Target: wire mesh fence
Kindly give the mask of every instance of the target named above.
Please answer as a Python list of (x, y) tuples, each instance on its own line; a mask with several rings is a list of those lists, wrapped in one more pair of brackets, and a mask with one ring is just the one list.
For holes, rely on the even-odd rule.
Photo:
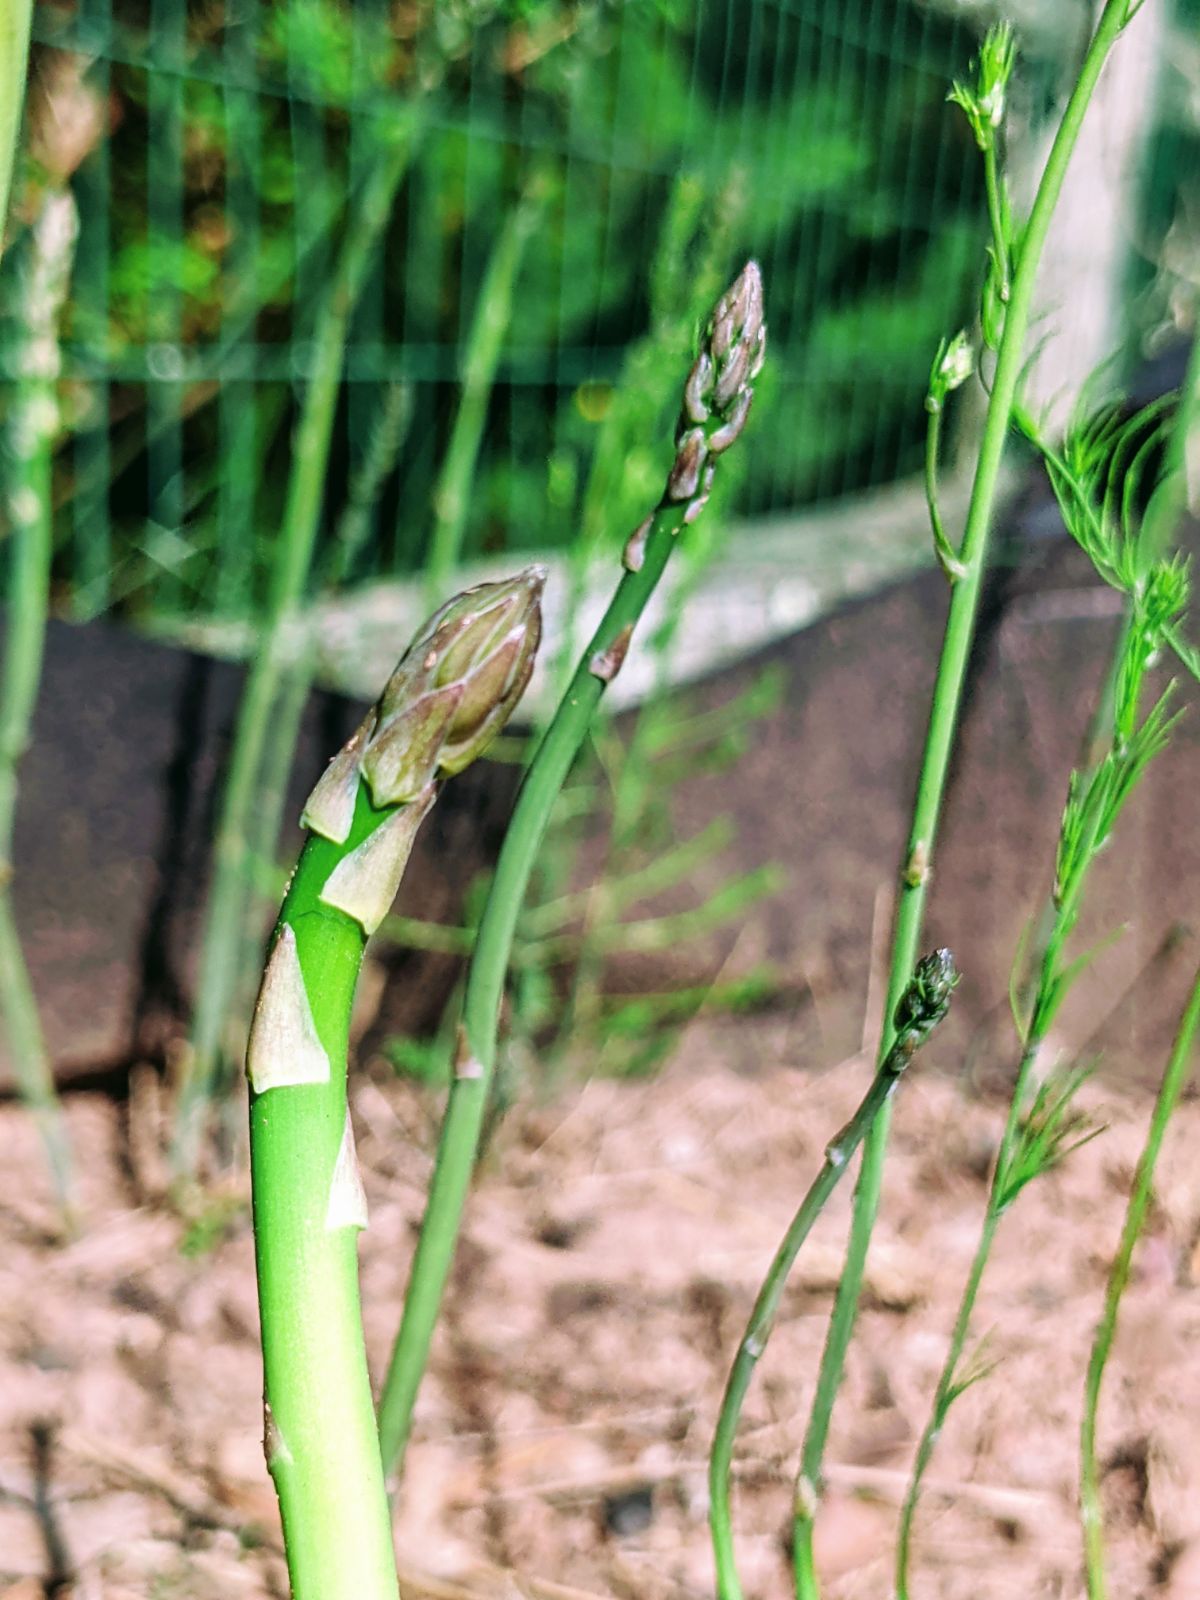
[[(943, 106), (948, 82), (973, 53), (981, 18), (902, 0), (708, 0), (704, 2), (386, 5), (380, 0), (226, 0), (225, 5), (81, 0), (73, 7), (42, 5), (35, 20), (32, 185), (70, 181), (82, 224), (63, 357), (74, 403), (58, 480), (58, 575), (72, 610), (251, 615), (260, 604), (283, 506), (297, 402), (323, 356), (315, 333), (338, 253), (383, 152), (403, 140), (407, 150), (346, 329), (333, 444), (325, 468), (317, 584), (422, 570), (441, 541), (452, 557), (571, 545), (579, 528), (588, 475), (629, 347), (652, 321), (655, 263), (674, 254), (678, 271), (660, 290), (684, 329), (695, 304), (686, 267), (703, 242), (764, 261), (775, 357), (736, 494), (746, 515), (792, 510), (917, 471), (923, 441), (921, 398), (932, 348), (970, 310), (979, 276), (980, 179), (968, 129)], [(654, 433), (628, 441), (607, 510), (614, 538), (661, 474)], [(1061, 70), (1062, 41), (1033, 32), (1031, 119)], [(1172, 146), (1155, 169), (1153, 215), (1166, 227), (1180, 153)], [(455, 506), (440, 504), (451, 447), (466, 457)], [(463, 388), (474, 383), (474, 438), (455, 441)], [(653, 373), (636, 374), (654, 411)]]

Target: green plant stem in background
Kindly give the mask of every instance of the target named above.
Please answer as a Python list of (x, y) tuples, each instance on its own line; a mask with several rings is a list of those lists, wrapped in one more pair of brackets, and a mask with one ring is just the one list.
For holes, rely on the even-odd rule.
[(194, 1174), (209, 1103), (217, 1086), (232, 997), (236, 991), (240, 937), (250, 891), (248, 867), (250, 836), (265, 741), (280, 685), (296, 665), (297, 613), (309, 573), (320, 521), (335, 410), (340, 387), (347, 329), (373, 253), (388, 223), (394, 199), (415, 147), (420, 125), (414, 119), (392, 131), (351, 210), (333, 278), (319, 314), (313, 342), (313, 369), (297, 428), (286, 504), (273, 566), (261, 642), (250, 669), (239, 709), (215, 842), (213, 878), (203, 938), (189, 1061), (180, 1091), (173, 1155), (176, 1176), (189, 1180)]
[(247, 1046), (254, 1223), (264, 1363), (266, 1454), (280, 1502), (294, 1600), (395, 1600), (398, 1590), (390, 1523), (359, 1306), (356, 1237), (367, 1221), (347, 1102), (347, 1050), (352, 1003), (366, 941), (386, 914), (440, 778), (461, 770), (480, 754), (510, 714), (526, 686), (540, 635), (541, 568), (513, 580), (468, 591), (439, 611), (420, 633), (361, 727), (327, 768), (308, 800), (303, 819), (311, 831), (280, 912)]
[(1028, 1023), (1017, 1017), (1023, 1048), (996, 1157), (982, 1230), (966, 1283), (900, 1517), (896, 1551), (896, 1600), (907, 1600), (913, 1521), (925, 1474), (951, 1405), (979, 1373), (963, 1374), (962, 1359), (978, 1292), (1001, 1218), (1024, 1186), (1057, 1163), (1086, 1136), (1070, 1104), (1084, 1074), (1078, 1072), (1043, 1084), (1028, 1106), (1030, 1085), (1039, 1054), (1067, 992), (1094, 952), (1066, 963), (1066, 946), (1077, 922), (1092, 866), (1108, 841), (1124, 805), (1149, 764), (1165, 747), (1171, 724), (1166, 712), (1170, 688), (1139, 725), (1139, 709), (1146, 667), (1161, 648), (1164, 630), (1181, 615), (1187, 596), (1186, 570), (1174, 563), (1159, 562), (1137, 586), (1116, 680), (1118, 690), (1109, 727), (1108, 747), (1093, 771), (1072, 773), (1059, 836), (1053, 897), (1054, 917), (1045, 946)]
[(799, 1251), (861, 1143), (895, 1091), (917, 1048), (944, 1017), (958, 976), (949, 952), (942, 950), (919, 963), (893, 1020), (895, 1031), (892, 1047), (877, 1067), (869, 1087), (853, 1116), (826, 1147), (824, 1163), (803, 1199), (773, 1259), (756, 1300), (732, 1368), (721, 1405), (709, 1463), (710, 1522), (716, 1571), (718, 1600), (741, 1600), (742, 1591), (734, 1554), (730, 1492), (730, 1475), (734, 1442), (746, 1394), (775, 1322), (786, 1283)]
[(927, 508), (934, 539), (935, 552), (944, 573), (952, 583), (966, 574), (946, 534), (940, 510), (938, 492), (938, 464), (939, 460), (941, 409), (930, 409), (927, 425), (924, 470), (924, 480)]
[(925, 404), (927, 415), (926, 444), (924, 462), (924, 487), (936, 558), (951, 585), (965, 575), (965, 570), (946, 533), (939, 506), (938, 479), (942, 415), (948, 395), (966, 382), (974, 370), (974, 353), (965, 330), (949, 340), (940, 341), (932, 366)]
[(504, 222), (485, 271), (462, 362), (460, 398), (451, 434), (433, 493), (434, 520), (426, 566), (426, 590), (435, 597), (449, 585), (458, 566), (481, 440), (502, 347), (513, 318), (515, 287), (524, 253), (543, 213), (549, 188), (543, 177), (535, 174)]
[(351, 480), (346, 503), (338, 522), (330, 568), (330, 582), (336, 588), (351, 575), (372, 533), (372, 518), (385, 482), (393, 470), (405, 442), (413, 415), (413, 389), (407, 383), (391, 382), (384, 388), (359, 465)]
[(581, 748), (592, 714), (607, 684), (589, 670), (592, 656), (610, 649), (625, 628), (634, 626), (660, 577), (682, 525), (683, 507), (671, 506), (657, 511), (641, 570), (624, 576), (530, 765), (507, 830), (476, 941), (464, 997), (463, 1022), (469, 1055), (457, 1063), (416, 1255), (405, 1300), (402, 1322), (380, 1400), (379, 1429), (383, 1459), (390, 1470), (400, 1468), (411, 1424), (411, 1418), (458, 1235), (462, 1211), (474, 1164), (495, 1062), (500, 1003), (521, 904), (553, 804)]
[[(1137, 541), (1148, 564), (1166, 557), (1175, 544), (1186, 503), (1186, 442), (1200, 415), (1200, 339), (1193, 337), (1187, 372), (1178, 399), (1159, 476), (1147, 502)], [(1119, 631), (1101, 690), (1091, 713), (1077, 766), (1085, 775), (1094, 772), (1102, 759), (1108, 741), (1133, 611), (1133, 600), (1125, 594)], [(1020, 960), (1021, 971), (1015, 975), (1016, 986), (1028, 990), (1030, 1001), (1055, 922), (1055, 906), (1049, 899), (1040, 912), (1034, 934)], [(1022, 430), (1041, 454), (1053, 480), (1066, 472), (1066, 462), (1040, 433), (1032, 418), (1022, 417)], [(1135, 436), (1144, 433), (1140, 423), (1161, 411), (1164, 401), (1157, 401), (1125, 422), (1116, 432)], [(1093, 538), (1103, 536), (1102, 517), (1095, 514)]]
[(41, 677), (51, 577), (53, 444), (59, 420), (55, 386), (59, 370), (58, 317), (67, 289), (76, 231), (75, 203), (67, 193), (53, 193), (46, 199), (27, 246), (30, 253), (23, 277), (21, 372), (8, 424), (5, 500), (10, 522), (8, 603), (0, 687), (0, 1001), (18, 1088), (37, 1125), (46, 1150), (57, 1197), (66, 1217), (70, 1217), (71, 1169), (69, 1142), (15, 918), (12, 894), (14, 829), (20, 761), (28, 745)]
[(1096, 1425), (1100, 1392), (1115, 1333), (1121, 1300), (1129, 1280), (1133, 1253), (1142, 1231), (1153, 1188), (1154, 1173), (1165, 1134), (1187, 1077), (1200, 1018), (1200, 974), (1183, 1014), (1156, 1100), (1129, 1201), (1118, 1249), (1109, 1272), (1103, 1313), (1095, 1335), (1086, 1375), (1084, 1409), (1081, 1430), (1080, 1497), (1088, 1600), (1107, 1600), (1103, 1523), (1096, 1452)]
[[(896, 1600), (907, 1600), (913, 1519), (923, 1483), (947, 1411), (962, 1386), (959, 1382), (961, 1364), (976, 1300), (1003, 1210), (997, 1202), (1001, 1191), (994, 1179), (980, 1235), (964, 1287), (932, 1404), (929, 1422), (921, 1435), (900, 1516), (896, 1544)], [(1022, 1054), (1015, 1088), (1010, 1102), (996, 1165), (998, 1175), (1006, 1158), (1010, 1159), (1024, 1102), (1026, 1086), (1041, 1040), (1031, 1040)]]
[[(1001, 462), (1022, 367), (1036, 273), (1067, 168), (1103, 64), (1126, 20), (1128, 0), (1107, 0), (1054, 140), (1021, 241), (1000, 343), (959, 558), (966, 571), (952, 588), (946, 629), (932, 699), (930, 718), (895, 922), (886, 1014), (890, 1019), (914, 964), (922, 927), (930, 870), (957, 715), (975, 621)], [(840, 1383), (859, 1300), (867, 1253), (874, 1226), (890, 1126), (890, 1110), (886, 1105), (867, 1136), (855, 1196), (848, 1253), (838, 1287), (803, 1450), (802, 1472), (819, 1496), (829, 1417)], [(815, 1600), (819, 1590), (812, 1554), (812, 1514), (796, 1520), (796, 1591), (801, 1600)], [(893, 1041), (891, 1026), (884, 1026), (880, 1056), (889, 1052)]]
[(0, 253), (2, 253), (8, 213), (13, 171), (20, 131), (28, 66), (30, 31), (33, 6), (31, 0), (0, 0)]
[[(674, 398), (671, 375), (694, 341), (694, 330), (720, 290), (730, 239), (741, 224), (750, 196), (740, 168), (717, 185), (687, 173), (678, 174), (664, 216), (650, 276), (650, 319), (646, 334), (626, 352), (621, 375), (600, 428), (580, 510), (580, 535), (572, 550), (569, 609), (573, 618), (581, 607), (590, 571), (611, 532), (614, 508), (632, 496), (630, 516), (652, 491), (633, 466), (643, 440), (667, 420)], [(600, 1020), (602, 978), (607, 953), (624, 937), (617, 925), (621, 887), (628, 883), (625, 863), (654, 847), (654, 808), (663, 803), (671, 784), (648, 750), (653, 737), (668, 717), (664, 703), (672, 647), (690, 596), (720, 543), (720, 515), (705, 517), (695, 538), (689, 539), (670, 607), (646, 643), (655, 679), (626, 739), (599, 731), (593, 742), (607, 781), (607, 807), (601, 801), (599, 820), (606, 835), (582, 909), (582, 922), (568, 991), (551, 1049), (595, 1039)], [(722, 921), (721, 901), (732, 916), (753, 897), (738, 898), (735, 885), (727, 884), (699, 908), (696, 924), (685, 911), (677, 920), (678, 938), (691, 941)], [(580, 642), (572, 625), (562, 630), (563, 667), (573, 661)], [(737, 471), (722, 475), (721, 494), (727, 495)], [(569, 876), (574, 851), (560, 850), (564, 870)], [(604, 1071), (603, 1044), (592, 1066)], [(666, 865), (664, 852), (653, 855), (651, 866)]]
[(557, 797), (575, 761), (606, 686), (619, 669), (635, 627), (667, 563), (678, 535), (703, 507), (719, 453), (733, 443), (745, 422), (765, 347), (761, 279), (756, 265), (751, 262), (717, 307), (685, 390), (684, 410), (676, 437), (677, 454), (662, 501), (626, 547), (625, 573), (538, 746), (519, 793), (490, 888), (466, 982), (459, 1053), (401, 1323), (379, 1406), (381, 1454), (389, 1471), (399, 1472), (411, 1429), (413, 1413), (457, 1239), (496, 1062), (500, 1006), (518, 919), (533, 867)]
[(993, 241), (992, 248), (995, 254), (996, 286), (997, 296), (1002, 305), (1006, 305), (1011, 294), (1009, 229), (1007, 223), (1007, 209), (1003, 194), (996, 143), (992, 140), (984, 152), (985, 185), (989, 220)]

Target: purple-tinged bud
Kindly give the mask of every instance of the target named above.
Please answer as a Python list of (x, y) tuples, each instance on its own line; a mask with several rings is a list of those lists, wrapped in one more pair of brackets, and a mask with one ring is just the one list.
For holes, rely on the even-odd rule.
[(728, 419), (709, 436), (708, 443), (710, 454), (715, 456), (720, 454), (736, 441), (744, 428), (753, 398), (753, 391), (747, 386), (737, 396), (730, 410)]
[(719, 303), (714, 313), (709, 341), (710, 347), (715, 358), (719, 360), (727, 354), (732, 345), (736, 330), (736, 326), (733, 309), (728, 302), (729, 298), (727, 294)]
[(647, 540), (653, 524), (653, 517), (647, 517), (628, 538), (623, 551), (622, 562), (626, 570), (632, 573), (640, 571), (644, 565)]
[(689, 421), (695, 424), (701, 424), (707, 420), (710, 414), (710, 400), (713, 384), (714, 370), (712, 358), (707, 351), (702, 350), (693, 365), (684, 389), (684, 411)]
[(721, 362), (737, 342), (753, 348), (763, 325), (763, 290), (761, 272), (756, 261), (750, 260), (737, 279), (721, 298), (714, 312), (709, 343), (715, 358)]
[(760, 375), (766, 360), (767, 331), (764, 324), (758, 330), (754, 343), (754, 351), (748, 376), (748, 381), (753, 382)]
[(488, 657), (465, 680), (465, 694), (439, 762), (441, 773), (450, 775), (460, 771), (478, 757), (502, 728), (524, 692), (532, 672), (541, 633), (540, 609), (533, 620), (519, 621)]
[(699, 486), (700, 474), (707, 455), (707, 447), (703, 429), (698, 427), (687, 431), (679, 441), (676, 458), (667, 482), (667, 498), (675, 503), (690, 500)]
[(459, 682), (423, 695), (393, 711), (385, 720), (382, 716), (362, 758), (362, 771), (376, 806), (409, 803), (430, 784), (438, 770), (441, 756), (464, 693), (464, 685)]
[(618, 633), (607, 647), (593, 655), (589, 663), (589, 672), (606, 684), (611, 683), (619, 673), (628, 653), (633, 631), (633, 623), (627, 623)]
[(479, 756), (505, 723), (528, 683), (541, 634), (540, 599), (546, 576), (544, 567), (531, 567), (513, 579), (475, 586), (447, 603), (425, 625), (393, 674), (379, 702), (376, 726), (362, 756), (362, 770), (377, 806), (413, 801), (435, 777), (455, 774)]
[(714, 392), (714, 406), (719, 413), (723, 413), (739, 396), (747, 381), (753, 348), (744, 342), (739, 342), (732, 350), (720, 370)]
[(749, 344), (755, 344), (764, 325), (764, 295), (761, 271), (756, 261), (750, 259), (735, 287), (738, 293), (738, 304), (742, 314), (742, 339)]

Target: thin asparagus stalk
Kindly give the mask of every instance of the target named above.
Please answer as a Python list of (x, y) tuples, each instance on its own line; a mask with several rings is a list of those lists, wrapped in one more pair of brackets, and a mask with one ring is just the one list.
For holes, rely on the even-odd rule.
[(516, 281), (525, 250), (542, 215), (548, 188), (540, 175), (535, 175), (507, 216), (488, 261), (467, 341), (462, 373), (462, 388), (454, 423), (433, 494), (434, 522), (426, 569), (427, 586), (433, 594), (444, 591), (459, 564), (473, 478), (503, 342), (512, 321)]
[(1093, 771), (1072, 773), (1058, 841), (1053, 899), (1054, 914), (1027, 1023), (1021, 1024), (1023, 1047), (993, 1173), (984, 1220), (925, 1428), (919, 1441), (913, 1471), (901, 1511), (896, 1551), (896, 1600), (907, 1600), (913, 1522), (925, 1474), (952, 1403), (975, 1378), (961, 1366), (977, 1295), (1001, 1219), (1024, 1186), (1058, 1162), (1087, 1135), (1070, 1106), (1082, 1073), (1046, 1081), (1028, 1103), (1037, 1060), (1063, 1000), (1089, 956), (1068, 963), (1065, 949), (1075, 928), (1094, 861), (1108, 842), (1124, 806), (1152, 760), (1165, 748), (1171, 723), (1166, 711), (1170, 688), (1139, 724), (1139, 709), (1146, 670), (1162, 646), (1165, 631), (1181, 614), (1187, 598), (1186, 571), (1176, 563), (1158, 563), (1136, 590), (1120, 668), (1107, 749)]
[(1096, 1425), (1100, 1392), (1116, 1329), (1121, 1300), (1128, 1282), (1133, 1253), (1141, 1234), (1152, 1191), (1155, 1170), (1167, 1126), (1175, 1110), (1191, 1064), (1196, 1033), (1200, 1023), (1200, 973), (1182, 1017), (1174, 1046), (1160, 1086), (1135, 1178), (1116, 1255), (1110, 1268), (1102, 1316), (1094, 1339), (1086, 1377), (1084, 1411), (1081, 1432), (1080, 1497), (1088, 1600), (1107, 1600), (1104, 1535), (1096, 1447)]
[(311, 831), (280, 911), (247, 1048), (254, 1220), (264, 1361), (265, 1451), (280, 1503), (294, 1600), (395, 1600), (398, 1591), (390, 1522), (363, 1339), (357, 1281), (357, 1233), (367, 1222), (347, 1104), (346, 1061), (351, 1004), (366, 941), (388, 911), (421, 822), (434, 802), (438, 781), (474, 761), (503, 725), (527, 684), (538, 642), (544, 569), (531, 568), (516, 579), (467, 591), (438, 612), (419, 634), (364, 723), (331, 763), (309, 798), (303, 820)]
[(751, 261), (716, 306), (685, 388), (674, 461), (659, 505), (630, 538), (624, 554), (625, 573), (543, 736), (523, 782), (497, 864), (466, 981), (459, 1054), (402, 1319), (380, 1403), (379, 1426), (383, 1458), (388, 1469), (398, 1474), (411, 1428), (413, 1409), (455, 1248), (496, 1059), (500, 1004), (521, 905), (554, 803), (580, 749), (603, 691), (620, 669), (634, 629), (666, 565), (677, 535), (702, 512), (720, 454), (734, 443), (745, 424), (765, 350), (761, 274)]
[[(1200, 1016), (1200, 975), (1188, 1003), (1156, 1099), (1147, 1136), (1135, 1178), (1118, 1249), (1109, 1274), (1102, 1317), (1097, 1328), (1086, 1376), (1084, 1411), (1081, 1428), (1080, 1497), (1088, 1600), (1106, 1600), (1107, 1586), (1104, 1538), (1096, 1447), (1097, 1413), (1101, 1388), (1115, 1332), (1121, 1299), (1128, 1281), (1132, 1255), (1141, 1234), (1163, 1138), (1186, 1078)], [(1187, 371), (1169, 444), (1164, 473), (1147, 507), (1142, 536), (1152, 555), (1162, 556), (1170, 549), (1186, 504), (1186, 450), (1200, 414), (1200, 338), (1194, 337)], [(1105, 688), (1108, 704), (1115, 696), (1118, 673), (1115, 667)]]
[(20, 130), (28, 64), (30, 34), (33, 5), (31, 0), (5, 0), (0, 9), (0, 254), (3, 249), (14, 163)]
[(371, 535), (373, 517), (383, 486), (396, 464), (411, 423), (413, 407), (413, 389), (408, 383), (392, 382), (385, 387), (377, 405), (362, 458), (351, 480), (346, 504), (339, 519), (330, 566), (330, 582), (336, 587), (343, 583), (352, 572)]
[(214, 851), (214, 875), (203, 938), (189, 1062), (180, 1090), (173, 1156), (177, 1178), (193, 1177), (209, 1104), (217, 1082), (231, 999), (236, 992), (240, 933), (250, 891), (248, 875), (249, 842), (265, 740), (281, 684), (295, 664), (296, 614), (308, 576), (320, 521), (326, 471), (349, 322), (373, 252), (388, 223), (396, 193), (412, 155), (419, 128), (415, 120), (394, 131), (379, 155), (350, 216), (328, 295), (320, 311), (314, 337), (314, 368), (299, 420), (283, 522), (278, 539), (260, 646), (252, 663), (238, 713)]
[(939, 504), (938, 483), (941, 419), (947, 395), (967, 381), (974, 369), (974, 352), (965, 330), (952, 340), (940, 342), (932, 367), (926, 399), (927, 425), (924, 480), (927, 506), (936, 556), (948, 581), (953, 583), (966, 573), (954, 551), (944, 527)]
[(58, 318), (67, 290), (77, 226), (74, 200), (65, 192), (49, 196), (32, 231), (23, 295), (24, 327), (22, 370), (9, 424), (6, 498), (11, 526), (8, 610), (0, 685), (0, 1001), (19, 1090), (37, 1124), (45, 1147), (58, 1200), (66, 1217), (70, 1218), (71, 1170), (69, 1143), (15, 919), (12, 895), (14, 829), (20, 760), (28, 744), (42, 670), (52, 559), (52, 450), (59, 419), (55, 385), (60, 368)]
[[(920, 938), (943, 795), (978, 604), (1002, 459), (1022, 368), (1036, 274), (1070, 158), (1105, 59), (1130, 15), (1129, 0), (1107, 0), (1052, 146), (1021, 239), (1003, 325), (961, 548), (954, 555), (965, 571), (952, 585), (947, 623), (932, 698), (930, 719), (897, 906), (886, 1015), (891, 1017), (913, 966)], [(796, 1590), (799, 1600), (816, 1600), (819, 1590), (812, 1554), (812, 1525), (820, 1490), (828, 1426), (856, 1316), (867, 1253), (877, 1213), (890, 1124), (889, 1108), (885, 1106), (866, 1138), (854, 1205), (849, 1247), (836, 1297), (803, 1449), (802, 1474), (814, 1490), (805, 1514), (796, 1519)], [(881, 1040), (881, 1057), (892, 1049), (892, 1028), (886, 1025)]]
[(950, 951), (940, 949), (919, 962), (892, 1019), (894, 1040), (853, 1116), (826, 1147), (824, 1163), (806, 1193), (768, 1269), (732, 1366), (719, 1415), (709, 1462), (710, 1524), (713, 1542), (719, 1600), (741, 1600), (742, 1592), (734, 1554), (730, 1494), (730, 1472), (734, 1441), (746, 1393), (773, 1328), (788, 1277), (801, 1248), (862, 1141), (893, 1094), (913, 1055), (946, 1014), (958, 976)]

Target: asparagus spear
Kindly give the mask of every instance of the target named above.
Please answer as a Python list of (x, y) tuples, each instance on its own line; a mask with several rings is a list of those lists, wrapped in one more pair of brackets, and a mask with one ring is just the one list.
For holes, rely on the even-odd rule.
[(68, 1225), (72, 1222), (70, 1144), (17, 926), (12, 896), (14, 830), (20, 761), (29, 742), (42, 669), (51, 580), (53, 445), (59, 425), (57, 383), (60, 367), (58, 320), (67, 292), (77, 230), (77, 213), (69, 192), (50, 194), (32, 230), (23, 283), (23, 341), (20, 376), (9, 415), (5, 497), (11, 525), (7, 620), (0, 677), (0, 1014), (9, 1042), (17, 1086), (38, 1127), (48, 1157), (56, 1195)]
[(624, 575), (571, 680), (526, 774), (497, 864), (466, 981), (459, 1055), (401, 1324), (380, 1402), (379, 1429), (384, 1461), (399, 1474), (416, 1399), (453, 1254), (476, 1155), (496, 1056), (500, 1003), (518, 916), (553, 805), (578, 753), (605, 688), (619, 672), (636, 625), (666, 565), (678, 535), (704, 511), (719, 456), (735, 442), (745, 426), (766, 347), (761, 273), (752, 260), (715, 306), (684, 389), (673, 460), (658, 507), (632, 534), (624, 550)]
[(310, 830), (275, 929), (248, 1044), (252, 1181), (264, 1366), (266, 1456), (280, 1501), (289, 1570), (296, 1600), (392, 1600), (398, 1592), (389, 1517), (359, 1311), (356, 1238), (367, 1219), (348, 1111), (346, 1061), (351, 1003), (366, 941), (388, 911), (419, 828), (435, 799), (439, 780), (474, 761), (504, 724), (527, 684), (538, 643), (544, 569), (532, 567), (513, 580), (469, 589), (438, 612), (421, 631), (360, 728), (330, 763), (308, 800), (302, 820)]

